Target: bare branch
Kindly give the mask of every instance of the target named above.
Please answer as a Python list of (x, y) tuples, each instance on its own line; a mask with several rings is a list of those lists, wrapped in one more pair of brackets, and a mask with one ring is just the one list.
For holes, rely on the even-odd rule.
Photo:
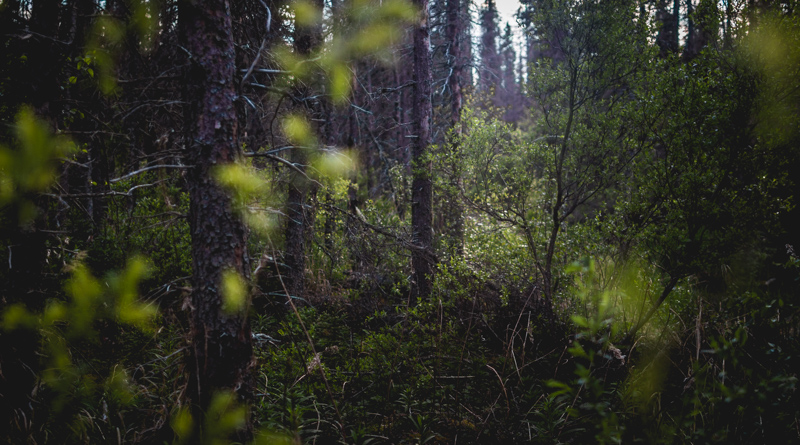
[(152, 170), (162, 168), (169, 168), (184, 169), (193, 167), (194, 166), (180, 165), (154, 165), (156, 166), (151, 166), (143, 168), (127, 174), (123, 176), (109, 180), (110, 183), (115, 183), (129, 178), (136, 175)]

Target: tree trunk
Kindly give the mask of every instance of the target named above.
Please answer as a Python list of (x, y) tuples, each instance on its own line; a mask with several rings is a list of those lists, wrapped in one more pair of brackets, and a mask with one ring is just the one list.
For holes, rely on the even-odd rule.
[(493, 0), (488, 0), (486, 4), (486, 8), (481, 11), (481, 45), (480, 49), (481, 69), (479, 72), (479, 81), (478, 90), (487, 95), (492, 99), (488, 104), (495, 106), (499, 105), (497, 94), (501, 72), (501, 58), (498, 52), (497, 41), (499, 37), (499, 30), (497, 22), (498, 15), (496, 4)]
[(30, 69), (31, 91), (28, 99), (39, 117), (51, 119), (50, 103), (59, 97), (60, 89), (58, 76), (59, 72), (61, 56), (58, 51), (55, 40), (58, 36), (60, 1), (56, 0), (36, 0), (32, 2), (31, 11), (30, 29), (36, 34), (30, 48), (28, 57)]
[[(299, 172), (290, 172), (291, 178), (288, 193), (287, 214), (288, 218), (285, 236), (284, 260), (287, 266), (286, 288), (290, 296), (301, 297), (304, 293), (305, 261), (307, 240), (310, 234), (312, 217), (308, 196), (311, 185), (305, 176)], [(302, 57), (309, 57), (313, 48), (320, 43), (322, 30), (321, 26), (301, 26), (295, 25), (294, 43), (297, 54)], [(306, 113), (310, 117), (314, 117), (320, 110), (308, 99), (311, 95), (309, 88), (299, 85), (294, 88), (294, 108)], [(307, 152), (310, 148), (292, 149), (292, 161), (302, 173), (308, 161)], [(321, 11), (324, 5), (321, 1), (317, 0), (313, 4)]]
[(461, 116), (463, 105), (462, 85), (463, 81), (464, 61), (462, 48), (463, 32), (461, 21), (462, 0), (448, 0), (446, 7), (446, 37), (449, 48), (451, 71), (447, 81), (450, 91), (451, 121), (451, 129), (449, 145), (453, 168), (451, 174), (450, 183), (445, 198), (446, 224), (450, 250), (459, 257), (463, 256), (464, 250), (464, 229), (463, 210), (458, 199), (458, 191), (461, 187), (460, 148), (460, 141), (462, 133)]
[(679, 0), (674, 0), (672, 12), (669, 11), (669, 6), (666, 0), (659, 0), (656, 12), (656, 19), (659, 23), (659, 29), (656, 41), (660, 49), (660, 56), (665, 58), (668, 54), (677, 52), (679, 48)]
[(431, 91), (432, 78), (429, 28), (428, 17), (428, 0), (415, 0), (414, 4), (420, 10), (420, 19), (413, 31), (414, 75), (414, 99), (412, 113), (412, 122), (414, 133), (412, 152), (412, 232), (413, 242), (420, 248), (412, 250), (412, 260), (415, 295), (421, 299), (427, 299), (431, 293), (433, 266), (432, 243), (433, 239), (432, 226), (432, 195), (431, 162), (429, 158), (429, 145), (431, 137), (431, 118), (432, 114)]
[(694, 46), (695, 37), (694, 20), (694, 7), (693, 0), (686, 0), (686, 15), (687, 25), (686, 46), (684, 52), (685, 56), (690, 58), (696, 55)]
[(237, 393), (240, 403), (251, 399), (253, 355), (250, 327), (246, 309), (232, 313), (224, 311), (221, 278), (224, 270), (231, 270), (245, 277), (249, 275), (245, 228), (232, 209), (230, 196), (212, 179), (212, 167), (236, 162), (241, 155), (237, 140), (237, 121), (234, 106), (234, 48), (228, 0), (207, 0), (203, 2), (180, 2), (179, 21), (183, 43), (190, 56), (190, 66), (185, 82), (187, 159), (193, 167), (189, 172), (190, 226), (192, 242), (193, 288), (190, 301), (192, 329), (190, 350), (188, 395), (193, 405), (197, 424), (202, 425), (202, 414), (216, 393), (229, 391)]

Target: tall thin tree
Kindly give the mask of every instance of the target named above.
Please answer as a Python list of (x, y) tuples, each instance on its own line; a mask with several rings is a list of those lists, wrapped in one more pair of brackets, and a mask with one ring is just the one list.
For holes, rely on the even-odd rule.
[(432, 106), (431, 98), (432, 78), (430, 33), (429, 24), (429, 0), (415, 0), (414, 4), (419, 10), (420, 18), (413, 30), (414, 84), (414, 98), (412, 110), (412, 127), (414, 131), (414, 142), (412, 148), (412, 235), (415, 246), (412, 253), (412, 261), (416, 296), (422, 299), (428, 298), (432, 290), (432, 277), (434, 266), (432, 247), (433, 242), (432, 221), (432, 193), (431, 162), (429, 156), (429, 146), (431, 138), (431, 128)]
[(669, 53), (677, 53), (679, 49), (679, 24), (680, 0), (673, 0), (672, 9), (670, 12), (668, 0), (659, 0), (656, 6), (656, 12), (655, 17), (659, 27), (658, 33), (656, 37), (656, 42), (660, 49), (660, 53), (662, 57), (666, 57)]
[(447, 80), (450, 93), (450, 122), (451, 130), (448, 144), (453, 161), (449, 188), (444, 198), (445, 202), (446, 222), (449, 247), (458, 256), (463, 255), (464, 231), (463, 210), (456, 194), (459, 184), (461, 174), (458, 161), (460, 148), (459, 144), (463, 132), (461, 120), (463, 105), (463, 87), (465, 82), (464, 73), (467, 62), (465, 57), (464, 44), (468, 37), (465, 33), (466, 28), (463, 24), (463, 12), (465, 2), (461, 0), (447, 0), (446, 7), (446, 24), (445, 33), (449, 66), (450, 70)]
[[(298, 170), (290, 173), (291, 177), (288, 192), (287, 214), (288, 218), (285, 236), (284, 259), (288, 267), (286, 284), (287, 290), (291, 296), (300, 297), (304, 291), (305, 262), (306, 246), (313, 215), (309, 203), (309, 195), (311, 184), (304, 174), (308, 160), (307, 151), (311, 147), (299, 147), (292, 150), (292, 162), (296, 165)], [(310, 57), (311, 52), (322, 40), (322, 24), (295, 24), (294, 46), (298, 55), (306, 58)], [(294, 89), (293, 97), (294, 107), (297, 111), (313, 117), (320, 111), (319, 103), (317, 99), (312, 98), (308, 87), (299, 83)], [(324, 5), (321, 0), (314, 0), (314, 6), (321, 11)]]
[(222, 292), (222, 279), (225, 271), (230, 270), (242, 275), (249, 275), (248, 259), (245, 246), (246, 230), (232, 208), (230, 196), (214, 181), (212, 169), (217, 166), (233, 163), (241, 156), (241, 149), (237, 142), (237, 123), (234, 101), (236, 96), (234, 80), (235, 68), (233, 34), (229, 0), (207, 0), (203, 2), (184, 1), (179, 3), (179, 24), (184, 47), (188, 53), (190, 65), (185, 79), (186, 157), (192, 167), (189, 174), (190, 222), (193, 273), (190, 303), (192, 329), (190, 353), (188, 394), (192, 401), (196, 414), (201, 416), (217, 392), (234, 391), (242, 401), (251, 396), (251, 369), (253, 365), (253, 352), (250, 328), (246, 310), (231, 311), (226, 309)]
[(481, 11), (481, 17), (480, 21), (481, 31), (480, 60), (479, 81), (478, 90), (487, 94), (493, 94), (500, 84), (501, 66), (502, 62), (498, 49), (499, 27), (497, 22), (498, 18), (498, 11), (494, 0), (487, 0), (486, 6)]

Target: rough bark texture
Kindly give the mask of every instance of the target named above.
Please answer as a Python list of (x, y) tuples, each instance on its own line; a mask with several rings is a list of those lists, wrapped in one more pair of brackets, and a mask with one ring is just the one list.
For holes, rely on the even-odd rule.
[(465, 62), (463, 54), (462, 42), (464, 38), (462, 20), (462, 0), (447, 0), (446, 9), (446, 36), (451, 70), (448, 80), (448, 86), (450, 90), (451, 123), (452, 131), (450, 135), (449, 147), (453, 158), (454, 169), (449, 190), (445, 199), (447, 235), (449, 239), (449, 247), (458, 256), (462, 256), (464, 252), (464, 231), (463, 210), (456, 191), (461, 187), (460, 180), (461, 176), (460, 165), (460, 140), (462, 133), (461, 115), (463, 106), (463, 95), (462, 88)]
[(184, 44), (191, 57), (191, 65), (186, 79), (187, 123), (186, 148), (188, 162), (194, 166), (189, 172), (190, 212), (190, 227), (192, 240), (193, 288), (190, 304), (192, 325), (192, 336), (188, 394), (198, 414), (207, 407), (215, 393), (222, 391), (235, 391), (243, 402), (251, 397), (253, 356), (250, 327), (245, 311), (232, 315), (224, 312), (221, 291), (221, 275), (227, 268), (247, 277), (249, 269), (245, 246), (246, 230), (232, 209), (230, 196), (217, 185), (212, 177), (212, 169), (216, 166), (235, 162), (240, 155), (237, 139), (236, 117), (234, 107), (234, 46), (232, 37), (229, 4), (227, 0), (207, 0), (203, 2), (185, 1), (180, 4), (179, 20)]
[(430, 44), (430, 36), (428, 16), (428, 0), (415, 0), (414, 3), (420, 12), (420, 19), (413, 31), (414, 75), (414, 97), (412, 115), (412, 122), (415, 135), (412, 151), (412, 167), (413, 171), (412, 192), (412, 221), (413, 241), (420, 249), (412, 250), (412, 261), (415, 285), (415, 295), (422, 299), (430, 297), (433, 266), (432, 243), (433, 239), (432, 226), (432, 194), (431, 163), (428, 153), (431, 136), (431, 118), (432, 114), (431, 91), (432, 78)]
[(462, 47), (464, 36), (462, 21), (462, 0), (447, 0), (446, 12), (447, 16), (446, 35), (450, 58), (452, 71), (448, 79), (451, 96), (451, 123), (456, 133), (461, 134), (460, 122), (463, 105), (463, 97), (462, 88), (465, 62)]
[[(287, 195), (287, 222), (285, 234), (284, 262), (287, 267), (284, 283), (290, 296), (303, 298), (304, 289), (305, 253), (306, 240), (310, 218), (310, 214), (307, 202), (308, 182), (300, 173), (293, 172)], [(298, 165), (306, 165), (307, 161), (305, 154), (300, 151), (292, 152), (292, 162)]]

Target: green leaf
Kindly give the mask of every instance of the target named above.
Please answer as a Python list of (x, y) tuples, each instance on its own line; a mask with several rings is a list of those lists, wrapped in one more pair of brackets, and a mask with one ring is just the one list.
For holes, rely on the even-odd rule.
[(294, 144), (303, 147), (311, 147), (316, 145), (314, 134), (307, 120), (299, 115), (290, 115), (283, 120), (282, 125), (283, 131), (287, 138)]
[(234, 270), (229, 269), (223, 272), (222, 279), (222, 288), (223, 310), (229, 314), (237, 314), (244, 310), (247, 306), (248, 288), (246, 283), (242, 277)]
[(23, 304), (15, 304), (10, 306), (3, 311), (1, 325), (3, 330), (8, 331), (12, 331), (21, 328), (32, 328), (36, 326), (36, 317), (27, 310)]
[(346, 177), (354, 173), (356, 169), (356, 153), (353, 151), (337, 150), (325, 150), (322, 154), (318, 156), (313, 160), (312, 165), (317, 173), (323, 178), (332, 179), (342, 177)]
[(334, 65), (329, 71), (331, 95), (335, 103), (343, 103), (349, 95), (351, 91), (351, 72), (348, 66), (342, 62)]
[(303, 0), (296, 0), (292, 2), (292, 6), (295, 16), (295, 22), (296, 26), (305, 27), (310, 27), (320, 22), (322, 18), (322, 11), (310, 2)]

